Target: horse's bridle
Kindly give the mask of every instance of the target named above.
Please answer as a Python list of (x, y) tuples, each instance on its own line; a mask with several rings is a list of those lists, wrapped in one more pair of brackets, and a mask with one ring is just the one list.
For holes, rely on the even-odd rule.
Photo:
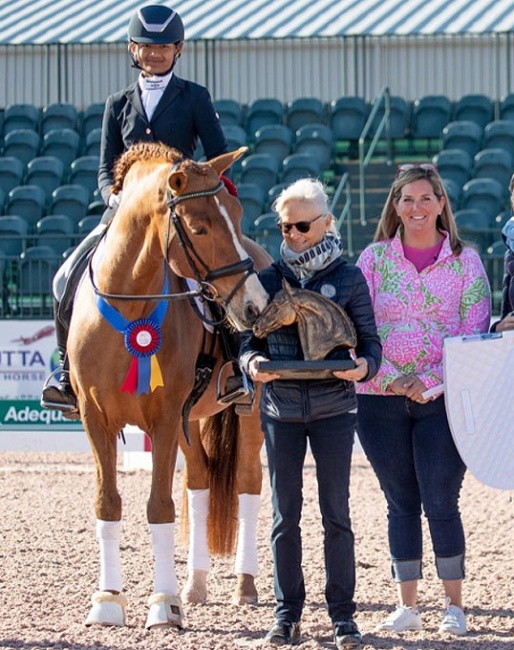
[[(255, 273), (253, 261), (250, 257), (244, 260), (220, 267), (212, 271), (196, 251), (175, 209), (176, 205), (184, 201), (195, 198), (214, 196), (225, 186), (221, 180), (217, 186), (209, 190), (187, 193), (173, 197), (170, 188), (167, 189), (167, 204), (169, 208), (170, 219), (173, 223), (183, 252), (194, 276), (199, 286), (199, 292), (205, 298), (222, 304), (224, 308), (228, 306), (234, 296), (250, 275)], [(222, 298), (210, 282), (223, 277), (227, 277), (238, 274), (242, 275), (230, 293), (226, 298)], [(169, 230), (165, 241), (169, 242)]]
[[(175, 210), (176, 205), (186, 200), (216, 195), (225, 186), (221, 180), (217, 186), (209, 190), (188, 193), (173, 197), (168, 187), (167, 194), (167, 204), (169, 208), (169, 214), (165, 245), (167, 252), (170, 235), (170, 223), (173, 222), (180, 244), (191, 270), (198, 285), (198, 290), (169, 294), (165, 293), (161, 294), (133, 295), (108, 293), (100, 291), (95, 283), (91, 257), (89, 263), (89, 274), (94, 293), (105, 299), (113, 299), (127, 301), (137, 301), (191, 299), (195, 297), (199, 297), (205, 300), (221, 304), (224, 309), (228, 306), (233, 297), (249, 276), (255, 272), (253, 260), (249, 257), (245, 260), (211, 270), (196, 251), (186, 232), (180, 219)], [(227, 298), (221, 297), (211, 282), (219, 278), (239, 274), (243, 274)], [(210, 321), (204, 316), (197, 312), (200, 318), (212, 325), (220, 324), (224, 318), (220, 321)], [(205, 273), (204, 277), (197, 267), (198, 263)], [(164, 261), (168, 265), (168, 258)], [(106, 234), (107, 228), (102, 236)]]

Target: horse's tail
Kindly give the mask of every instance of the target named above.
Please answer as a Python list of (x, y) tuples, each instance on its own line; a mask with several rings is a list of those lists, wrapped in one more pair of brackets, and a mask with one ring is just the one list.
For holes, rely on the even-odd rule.
[(209, 459), (209, 474), (210, 494), (208, 528), (208, 541), (210, 553), (218, 555), (229, 555), (234, 552), (238, 526), (237, 471), (239, 428), (239, 418), (236, 413), (234, 406), (230, 406), (219, 413), (207, 419), (204, 424), (203, 435)]

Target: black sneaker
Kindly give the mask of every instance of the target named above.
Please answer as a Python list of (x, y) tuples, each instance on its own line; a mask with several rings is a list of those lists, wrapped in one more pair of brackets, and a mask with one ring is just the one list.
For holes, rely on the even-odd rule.
[(267, 634), (264, 641), (275, 645), (297, 645), (300, 641), (300, 622), (293, 622), (278, 620), (272, 628)]
[(362, 637), (354, 620), (350, 618), (350, 619), (340, 621), (335, 623), (334, 628), (334, 639), (336, 647), (340, 650), (345, 650), (349, 648), (356, 648), (360, 646), (362, 641)]

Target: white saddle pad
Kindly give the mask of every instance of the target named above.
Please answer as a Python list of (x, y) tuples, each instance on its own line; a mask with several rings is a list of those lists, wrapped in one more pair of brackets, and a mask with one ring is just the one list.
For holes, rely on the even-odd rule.
[(446, 338), (444, 346), (444, 368), (445, 402), (450, 426), (456, 446), (467, 467), (478, 480), (491, 487), (499, 489), (514, 489), (514, 331), (465, 337)]

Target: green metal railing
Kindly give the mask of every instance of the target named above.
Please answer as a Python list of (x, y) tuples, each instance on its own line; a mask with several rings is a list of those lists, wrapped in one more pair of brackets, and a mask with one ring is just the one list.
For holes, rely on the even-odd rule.
[[(336, 218), (337, 229), (341, 231), (346, 219), (347, 237), (347, 254), (350, 258), (354, 256), (353, 243), (352, 223), (350, 218), (351, 212), (351, 185), (349, 173), (345, 172), (342, 176), (333, 196), (330, 207), (330, 210)], [(338, 215), (336, 213), (337, 207), (344, 192), (346, 198), (341, 210)]]
[[(384, 86), (373, 102), (373, 107), (359, 139), (359, 184), (360, 206), (360, 220), (362, 225), (366, 227), (365, 190), (365, 171), (375, 151), (377, 144), (385, 129), (385, 134), (387, 145), (387, 159), (390, 164), (392, 161), (392, 141), (390, 133), (390, 89)], [(384, 104), (384, 114), (377, 127), (371, 141), (366, 140), (376, 116)], [(369, 145), (367, 152), (365, 146)]]

